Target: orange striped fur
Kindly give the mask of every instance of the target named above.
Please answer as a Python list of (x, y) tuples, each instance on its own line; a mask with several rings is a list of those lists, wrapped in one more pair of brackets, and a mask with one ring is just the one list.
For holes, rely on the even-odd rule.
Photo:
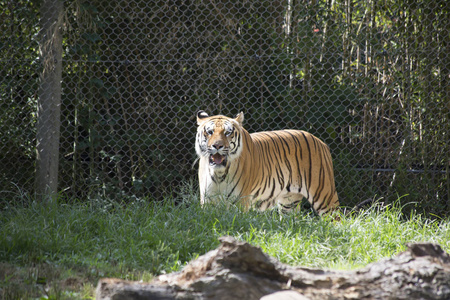
[(307, 132), (298, 130), (287, 130), (260, 132), (250, 134), (241, 126), (244, 118), (242, 112), (235, 118), (230, 118), (222, 115), (208, 116), (204, 111), (200, 111), (197, 115), (198, 128), (196, 138), (196, 151), (199, 157), (199, 180), (201, 203), (213, 201), (219, 196), (229, 199), (236, 199), (246, 208), (253, 208), (264, 210), (277, 206), (284, 210), (290, 210), (299, 206), (303, 198), (307, 199), (317, 213), (321, 214), (331, 212), (339, 206), (339, 202), (335, 186), (331, 154), (328, 146), (316, 137)]

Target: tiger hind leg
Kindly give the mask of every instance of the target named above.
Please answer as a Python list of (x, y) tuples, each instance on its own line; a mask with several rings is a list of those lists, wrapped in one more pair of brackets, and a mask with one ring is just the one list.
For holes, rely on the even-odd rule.
[(287, 212), (295, 210), (295, 211), (299, 211), (304, 197), (302, 194), (298, 193), (287, 193), (277, 198), (277, 203), (279, 207), (283, 212)]

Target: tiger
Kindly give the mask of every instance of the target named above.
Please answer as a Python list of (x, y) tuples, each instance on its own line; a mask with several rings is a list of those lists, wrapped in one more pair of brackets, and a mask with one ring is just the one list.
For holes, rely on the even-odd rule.
[(236, 199), (236, 203), (241, 204), (245, 210), (254, 209), (262, 211), (278, 207), (285, 213), (299, 207), (303, 198), (307, 199), (316, 213), (321, 215), (335, 211), (339, 204), (334, 178), (332, 159), (329, 147), (317, 137), (305, 131), (288, 129), (284, 130), (250, 133), (243, 127), (244, 115), (241, 111), (235, 118), (219, 115), (209, 116), (205, 111), (201, 110), (197, 113), (197, 130), (195, 142), (195, 148), (199, 161), (198, 174), (201, 206), (209, 202), (213, 202), (220, 196), (226, 199)]

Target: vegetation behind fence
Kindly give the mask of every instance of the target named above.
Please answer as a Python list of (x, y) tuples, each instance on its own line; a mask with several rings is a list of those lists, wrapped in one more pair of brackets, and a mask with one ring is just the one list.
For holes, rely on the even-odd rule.
[[(450, 3), (446, 1), (375, 1), (318, 1), (222, 1), (143, 1), (139, 0), (87, 1), (64, 1), (63, 6), (48, 10), (44, 9), (49, 1), (0, 1), (1, 19), (0, 62), (0, 192), (19, 190), (33, 194), (39, 181), (36, 177), (36, 152), (39, 148), (39, 132), (50, 114), (39, 110), (50, 88), (44, 86), (50, 55), (58, 54), (45, 46), (46, 39), (62, 52), (60, 111), (58, 192), (78, 199), (148, 197), (156, 200), (178, 191), (184, 181), (196, 181), (194, 141), (196, 127), (195, 114), (200, 108), (211, 114), (234, 115), (243, 110), (246, 117), (245, 126), (250, 132), (288, 128), (303, 129), (315, 134), (329, 145), (334, 159), (337, 188), (343, 205), (351, 206), (365, 199), (384, 197), (387, 202), (404, 195), (403, 203), (416, 202), (416, 208), (440, 216), (449, 215), (450, 122), (449, 53)], [(52, 14), (55, 19), (52, 34), (42, 30)], [(61, 33), (61, 40), (55, 39), (56, 33)]]

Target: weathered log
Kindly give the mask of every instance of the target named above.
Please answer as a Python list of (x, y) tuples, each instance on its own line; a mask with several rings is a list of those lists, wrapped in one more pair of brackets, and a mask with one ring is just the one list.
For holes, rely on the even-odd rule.
[(279, 262), (263, 253), (261, 249), (244, 242), (238, 241), (231, 237), (222, 237), (220, 246), (191, 262), (180, 272), (159, 276), (149, 283), (133, 282), (116, 279), (103, 279), (99, 281), (96, 292), (96, 298), (100, 300), (119, 299), (247, 299), (278, 299), (450, 299), (450, 256), (442, 250), (438, 244), (409, 244), (407, 250), (393, 258), (374, 263), (356, 271), (333, 271), (290, 266)]

